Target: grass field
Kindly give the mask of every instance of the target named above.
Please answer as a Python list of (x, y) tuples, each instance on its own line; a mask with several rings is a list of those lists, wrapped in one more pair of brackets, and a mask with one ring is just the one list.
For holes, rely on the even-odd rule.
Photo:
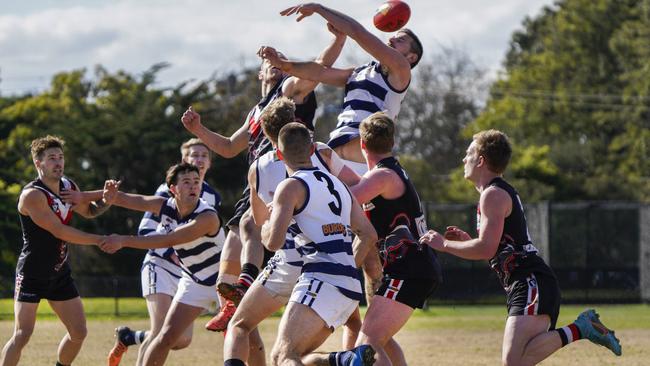
[[(395, 337), (404, 349), (409, 365), (500, 365), (501, 340), (506, 310), (500, 306), (434, 306), (425, 311), (417, 311), (401, 332)], [(650, 305), (597, 305), (596, 308), (607, 325), (614, 328), (623, 345), (623, 357), (615, 357), (609, 350), (594, 345), (587, 341), (580, 341), (559, 351), (541, 365), (640, 365), (650, 365)], [(105, 357), (113, 342), (113, 330), (116, 326), (125, 324), (141, 330), (148, 326), (148, 320), (141, 316), (115, 317), (111, 315), (95, 315), (91, 314), (113, 314), (113, 299), (84, 299), (86, 310), (91, 313), (88, 317), (89, 334), (75, 365), (105, 365)], [(21, 365), (54, 365), (58, 342), (65, 332), (63, 326), (53, 317), (48, 305), (43, 301), (34, 335), (23, 353)], [(203, 323), (209, 318), (205, 316), (195, 321), (195, 331), (192, 345), (184, 350), (171, 352), (167, 365), (222, 365), (223, 335), (203, 330)], [(10, 300), (0, 300), (0, 338), (2, 344), (10, 337), (13, 330), (12, 305)], [(274, 317), (261, 324), (261, 331), (269, 353), (280, 317)], [(119, 304), (121, 312), (137, 314), (145, 310), (142, 299), (122, 299)], [(563, 306), (558, 324), (563, 325), (572, 321), (586, 306)], [(340, 342), (340, 331), (337, 331), (320, 349), (324, 351), (336, 350)], [(123, 360), (123, 365), (133, 365), (136, 353), (134, 348), (128, 352)]]

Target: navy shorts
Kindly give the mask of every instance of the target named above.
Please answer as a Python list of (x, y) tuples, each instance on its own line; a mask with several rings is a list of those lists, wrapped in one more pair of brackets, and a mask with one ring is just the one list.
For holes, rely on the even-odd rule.
[(242, 196), (235, 206), (235, 212), (232, 218), (226, 223), (226, 227), (232, 230), (231, 226), (238, 227), (240, 223), (241, 219), (250, 206), (250, 189), (248, 184), (242, 194)]
[(31, 303), (39, 303), (41, 299), (45, 299), (55, 301), (66, 301), (80, 296), (70, 272), (69, 271), (56, 277), (48, 279), (37, 279), (25, 277), (23, 274), (17, 274), (15, 282), (15, 301)]
[(375, 294), (404, 304), (413, 308), (423, 308), (426, 299), (429, 298), (438, 285), (437, 281), (432, 279), (394, 279), (384, 275), (381, 285)]
[(559, 313), (561, 298), (558, 282), (554, 276), (540, 273), (531, 273), (514, 280), (506, 289), (508, 316), (533, 315), (549, 315), (551, 322), (549, 330), (555, 329)]

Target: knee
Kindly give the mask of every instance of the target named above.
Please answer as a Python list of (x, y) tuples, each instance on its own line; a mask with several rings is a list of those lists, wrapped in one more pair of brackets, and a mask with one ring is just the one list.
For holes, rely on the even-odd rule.
[(177, 341), (180, 339), (172, 337), (169, 333), (165, 332), (162, 333), (158, 334), (158, 335), (154, 341), (156, 343), (161, 347), (168, 350), (175, 346)]
[(25, 346), (28, 342), (33, 332), (33, 328), (29, 328), (25, 329), (24, 328), (22, 329), (18, 329), (14, 332), (13, 339), (13, 343), (17, 346), (21, 348)]
[(188, 335), (183, 335), (178, 338), (174, 343), (174, 346), (171, 348), (174, 350), (178, 350), (186, 348), (191, 344), (192, 339), (192, 335)]
[(244, 334), (249, 335), (255, 327), (249, 324), (241, 317), (237, 316), (237, 313), (231, 320), (229, 323), (228, 327), (228, 331), (233, 331), (238, 333), (239, 334)]
[(79, 325), (69, 329), (68, 332), (70, 340), (75, 343), (80, 343), (84, 341), (87, 336), (87, 327), (85, 323), (80, 325)]

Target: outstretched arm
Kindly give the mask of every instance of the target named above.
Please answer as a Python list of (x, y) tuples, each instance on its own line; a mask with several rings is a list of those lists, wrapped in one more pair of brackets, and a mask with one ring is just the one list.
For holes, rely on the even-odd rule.
[[(318, 84), (318, 81), (303, 79), (294, 76), (286, 80), (283, 84), (283, 95), (287, 96), (299, 104), (303, 101), (307, 95), (315, 89)], [(341, 32), (328, 23), (328, 29), (335, 37), (331, 44), (326, 48), (323, 51), (315, 61), (317, 63), (330, 68), (338, 58), (345, 43), (346, 35)]]
[(378, 38), (367, 30), (358, 22), (352, 18), (342, 13), (335, 10), (316, 3), (309, 3), (291, 7), (281, 12), (281, 15), (288, 16), (294, 14), (298, 14), (297, 22), (315, 13), (320, 15), (337, 29), (356, 41), (362, 48), (390, 70), (390, 74), (395, 74), (397, 77), (394, 87), (400, 89), (407, 86), (410, 79), (410, 65), (407, 59), (395, 49), (385, 44)]
[(258, 56), (268, 60), (274, 66), (289, 74), (298, 78), (318, 82), (340, 87), (344, 85), (354, 69), (338, 69), (324, 66), (314, 61), (303, 62), (286, 60), (279, 57), (276, 50), (273, 47), (263, 46), (258, 51)]
[[(499, 188), (491, 187), (482, 193), (479, 204), (481, 213), (479, 233), (478, 238), (461, 241), (444, 239), (444, 237), (435, 231), (431, 230), (420, 238), (420, 243), (426, 244), (439, 251), (446, 252), (465, 259), (475, 260), (490, 259), (495, 255), (497, 249), (503, 232), (504, 220), (510, 212), (512, 205), (511, 199), (507, 192)], [(448, 234), (449, 237), (467, 238), (466, 233), (457, 233), (453, 234)]]
[(128, 247), (140, 249), (167, 248), (178, 244), (190, 242), (206, 235), (214, 235), (220, 230), (220, 221), (217, 214), (211, 211), (200, 213), (195, 219), (184, 225), (180, 226), (170, 233), (165, 235), (145, 236), (129, 236), (113, 235), (105, 239), (100, 246), (102, 250), (109, 253), (113, 253), (123, 247)]
[(65, 201), (72, 201), (75, 206), (72, 207), (74, 211), (87, 218), (94, 218), (104, 213), (109, 209), (120, 185), (120, 181), (111, 180), (107, 180), (104, 185), (104, 189), (102, 190), (82, 192), (78, 191), (71, 191), (67, 190), (61, 192), (62, 199)]
[(213, 151), (219, 155), (226, 158), (231, 158), (237, 155), (247, 147), (248, 139), (248, 120), (229, 138), (219, 134), (210, 130), (202, 124), (200, 115), (190, 106), (186, 112), (182, 116), (181, 121), (184, 127), (190, 132), (199, 138)]

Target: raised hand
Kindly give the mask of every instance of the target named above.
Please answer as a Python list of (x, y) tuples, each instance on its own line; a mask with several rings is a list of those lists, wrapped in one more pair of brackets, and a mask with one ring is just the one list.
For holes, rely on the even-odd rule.
[(258, 56), (269, 61), (270, 64), (274, 67), (281, 68), (282, 60), (278, 54), (277, 50), (272, 47), (268, 46), (261, 46), (257, 53)]
[(102, 197), (106, 205), (112, 205), (116, 199), (119, 188), (121, 181), (110, 180), (105, 181)]
[(279, 13), (283, 16), (289, 16), (293, 14), (299, 14), (295, 21), (300, 21), (304, 18), (310, 16), (317, 10), (320, 5), (315, 3), (307, 3), (305, 4), (301, 4), (285, 9)]
[(114, 234), (109, 235), (111, 236), (105, 236), (102, 241), (98, 244), (101, 250), (109, 254), (113, 254), (114, 253), (123, 247), (123, 243), (126, 237), (120, 235)]
[(455, 226), (448, 226), (444, 234), (444, 238), (448, 240), (459, 241), (466, 241), (471, 239), (470, 235), (459, 228)]
[(191, 105), (186, 112), (185, 111), (182, 117), (181, 116), (181, 121), (184, 127), (189, 131), (194, 134), (202, 128), (201, 122), (201, 118), (199, 114), (193, 110)]

